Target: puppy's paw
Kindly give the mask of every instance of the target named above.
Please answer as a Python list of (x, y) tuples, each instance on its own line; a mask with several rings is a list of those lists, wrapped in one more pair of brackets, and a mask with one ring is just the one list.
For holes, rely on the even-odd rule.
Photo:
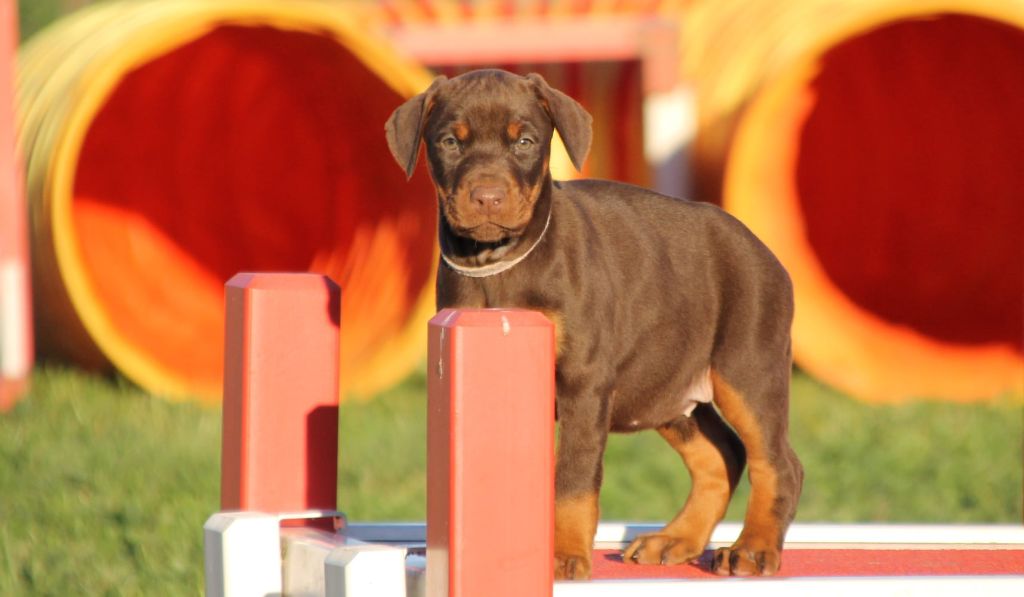
[(590, 578), (591, 574), (591, 562), (590, 555), (562, 554), (556, 553), (554, 557), (555, 580), (586, 580)]
[(731, 547), (716, 550), (711, 564), (712, 571), (721, 576), (771, 576), (778, 572), (781, 565), (781, 554), (779, 548), (750, 545), (738, 542)]
[(660, 533), (652, 533), (637, 537), (623, 553), (623, 562), (628, 563), (672, 565), (683, 564), (696, 560), (702, 555), (704, 546), (692, 540)]

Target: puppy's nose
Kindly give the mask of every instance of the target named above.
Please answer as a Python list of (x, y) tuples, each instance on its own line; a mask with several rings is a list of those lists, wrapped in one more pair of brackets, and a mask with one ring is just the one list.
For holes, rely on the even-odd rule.
[(506, 197), (506, 192), (504, 187), (499, 185), (482, 185), (471, 188), (470, 199), (474, 207), (482, 213), (489, 214), (493, 213), (499, 210)]

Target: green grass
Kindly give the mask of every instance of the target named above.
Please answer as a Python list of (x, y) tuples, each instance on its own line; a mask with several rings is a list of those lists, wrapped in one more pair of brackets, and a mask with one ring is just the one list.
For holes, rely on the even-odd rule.
[(179, 405), (149, 398), (127, 384), (69, 371), (39, 370), (34, 377), (32, 393), (0, 421), (0, 595), (87, 595), (196, 594), (201, 592), (202, 522), (217, 507), (219, 496), (219, 413), (193, 405)]
[[(202, 593), (202, 524), (218, 505), (220, 411), (150, 398), (126, 382), (61, 369), (41, 368), (35, 373), (31, 394), (0, 419), (0, 595), (193, 595)], [(844, 397), (799, 374), (794, 379), (790, 436), (808, 472), (798, 521), (1021, 522), (1022, 513), (1022, 414), (1020, 402), (1004, 399), (971, 406), (924, 402), (895, 406), (870, 406)], [(416, 375), (372, 401), (346, 403), (341, 408), (339, 502), (352, 520), (423, 520), (425, 507), (425, 416), (423, 375)], [(602, 507), (604, 519), (663, 520), (673, 515), (685, 498), (689, 480), (679, 459), (657, 435), (650, 432), (612, 438), (608, 449)], [(727, 517), (740, 520), (747, 489), (742, 486)]]

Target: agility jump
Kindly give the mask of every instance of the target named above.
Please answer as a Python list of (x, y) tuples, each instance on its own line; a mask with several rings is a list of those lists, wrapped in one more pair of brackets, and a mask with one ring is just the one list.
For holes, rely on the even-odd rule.
[[(1024, 528), (1019, 526), (839, 525), (793, 525), (786, 539), (787, 559), (780, 579), (722, 582), (705, 565), (637, 566), (621, 564), (620, 548), (655, 525), (602, 523), (595, 538), (594, 581), (553, 581), (553, 414), (554, 388), (553, 327), (538, 313), (519, 310), (446, 310), (430, 321), (428, 360), (428, 520), (423, 524), (350, 524), (337, 509), (337, 443), (339, 288), (326, 277), (313, 274), (240, 274), (227, 283), (227, 335), (222, 466), (222, 510), (204, 525), (206, 590), (208, 596), (311, 595), (358, 597), (594, 596), (629, 595), (746, 595), (897, 594), (1019, 594), (1024, 588)], [(711, 538), (711, 546), (731, 544), (739, 533), (739, 524), (721, 523)]]

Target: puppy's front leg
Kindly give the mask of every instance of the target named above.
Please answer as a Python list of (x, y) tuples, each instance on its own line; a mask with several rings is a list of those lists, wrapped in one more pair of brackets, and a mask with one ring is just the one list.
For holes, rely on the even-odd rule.
[(577, 392), (563, 391), (561, 383), (557, 400), (559, 427), (559, 438), (556, 462), (555, 545), (555, 579), (589, 579), (591, 572), (592, 547), (599, 516), (599, 493), (602, 477), (603, 455), (608, 435), (609, 393), (590, 388)]

